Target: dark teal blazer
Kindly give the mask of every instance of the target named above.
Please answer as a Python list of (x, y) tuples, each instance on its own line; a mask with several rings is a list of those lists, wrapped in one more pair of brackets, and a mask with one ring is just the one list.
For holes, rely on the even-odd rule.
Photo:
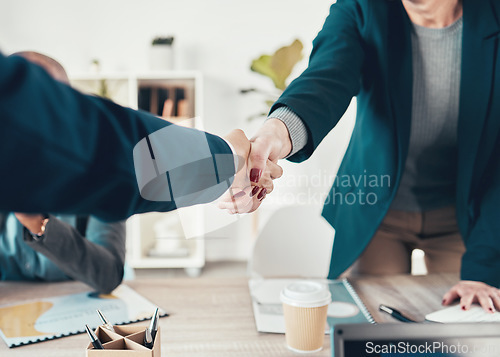
[[(133, 214), (151, 211), (170, 211), (182, 206), (191, 205), (213, 201), (224, 192), (232, 181), (235, 170), (232, 151), (225, 141), (218, 136), (201, 133), (195, 129), (172, 127), (176, 134), (175, 140), (157, 140), (159, 156), (155, 158), (157, 163), (163, 159), (178, 165), (172, 170), (157, 172), (157, 180), (151, 180), (154, 189), (175, 191), (183, 198), (160, 201), (145, 199), (139, 189), (134, 163), (134, 149), (143, 139), (168, 127), (172, 124), (147, 113), (122, 107), (106, 99), (82, 94), (66, 85), (51, 78), (46, 71), (20, 57), (5, 57), (0, 52), (0, 212), (48, 212), (55, 213), (92, 214), (106, 220), (117, 220), (126, 218)], [(198, 160), (188, 160), (184, 143), (194, 143), (187, 152), (203, 152), (204, 156)], [(148, 165), (153, 158), (151, 140), (147, 144), (152, 155), (144, 160)], [(140, 172), (151, 173), (141, 167)]]
[[(405, 164), (409, 143), (412, 100), (412, 82), (411, 23), (400, 0), (338, 0), (314, 42), (309, 66), (300, 77), (293, 81), (270, 111), (282, 106), (288, 106), (303, 119), (310, 135), (307, 146), (289, 159), (298, 162), (306, 160), (343, 115), (353, 96), (357, 96), (357, 119), (351, 140), (338, 174), (339, 178), (348, 175), (357, 179), (367, 177), (368, 184), (361, 187), (334, 185), (324, 206), (323, 215), (336, 230), (329, 277), (335, 278), (352, 264), (367, 246), (387, 212), (397, 190)], [(465, 280), (479, 280), (495, 286), (500, 284), (500, 78), (499, 34), (500, 0), (463, 0), (463, 43), (458, 134), (458, 163), (456, 201), (457, 219), (467, 250), (462, 259), (461, 278)], [(340, 202), (339, 193), (352, 202), (352, 197), (346, 197), (351, 192), (356, 194), (360, 187), (372, 203), (376, 196), (377, 202), (372, 204), (358, 200), (352, 204)], [(390, 187), (385, 183), (376, 185), (373, 179), (386, 177), (390, 176)]]

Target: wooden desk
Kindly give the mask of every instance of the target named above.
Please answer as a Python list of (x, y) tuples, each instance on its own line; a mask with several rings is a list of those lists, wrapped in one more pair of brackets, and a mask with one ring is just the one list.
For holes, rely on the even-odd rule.
[[(170, 313), (170, 317), (160, 319), (162, 346), (162, 356), (211, 356), (216, 357), (233, 356), (298, 356), (286, 348), (284, 335), (276, 334), (263, 334), (256, 331), (248, 287), (246, 278), (226, 279), (201, 279), (178, 278), (174, 279), (155, 279), (127, 282), (135, 290)], [(458, 280), (457, 276), (447, 275), (417, 277), (399, 276), (379, 278), (360, 278), (351, 281), (377, 322), (396, 322), (390, 317), (378, 313), (378, 305), (382, 303), (395, 307), (421, 320), (425, 314), (440, 308), (441, 296)], [(0, 357), (61, 357), (84, 356), (89, 337), (84, 334), (10, 349), (0, 340)], [(10, 303), (36, 297), (46, 297), (80, 292), (88, 290), (84, 285), (76, 282), (62, 283), (0, 283), (0, 304)], [(329, 336), (325, 336), (324, 350), (315, 356), (330, 356)]]
[(359, 295), (376, 321), (380, 323), (387, 322), (399, 322), (387, 314), (381, 312), (377, 309), (381, 303), (396, 308), (409, 317), (413, 317), (416, 321), (420, 321), (424, 320), (425, 315), (442, 308), (441, 303), (444, 294), (455, 284), (459, 281), (459, 276), (455, 274), (442, 274), (438, 275), (418, 276), (403, 275), (388, 277), (373, 277), (354, 279), (349, 279)]

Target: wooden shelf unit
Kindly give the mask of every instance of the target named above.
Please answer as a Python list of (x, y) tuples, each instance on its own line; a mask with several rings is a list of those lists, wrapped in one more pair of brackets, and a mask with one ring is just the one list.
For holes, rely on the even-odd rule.
[[(157, 71), (159, 72), (76, 74), (70, 76), (72, 86), (83, 92), (99, 95), (106, 93), (106, 97), (123, 106), (139, 109), (139, 94), (141, 90), (151, 96), (151, 100), (142, 98), (142, 104), (150, 102), (150, 108), (145, 109), (158, 116), (158, 110), (147, 110), (152, 108), (159, 109), (167, 107), (166, 101), (162, 104), (163, 98), (155, 97), (160, 90), (162, 95), (170, 98), (173, 105), (172, 115), (178, 112), (184, 113), (183, 118), (169, 117), (168, 120), (178, 124), (203, 129), (202, 117), (203, 105), (203, 79), (201, 73), (197, 71)], [(134, 268), (184, 268), (189, 276), (198, 276), (205, 263), (205, 244), (203, 236), (194, 239), (186, 240), (182, 233), (181, 219), (178, 212), (169, 212), (165, 213), (148, 213), (132, 216), (127, 221), (127, 263)], [(203, 233), (204, 217), (204, 210), (199, 207), (184, 209), (183, 218), (188, 214), (191, 218), (189, 223), (198, 225), (197, 230)], [(154, 252), (154, 247), (163, 247), (162, 252)], [(165, 227), (163, 233), (157, 233), (163, 223)], [(173, 251), (168, 252), (169, 246)], [(188, 118), (193, 120), (183, 120)]]

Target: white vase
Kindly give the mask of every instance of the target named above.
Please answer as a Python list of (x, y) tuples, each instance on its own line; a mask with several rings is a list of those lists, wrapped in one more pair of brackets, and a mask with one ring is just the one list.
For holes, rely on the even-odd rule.
[(162, 44), (152, 45), (150, 51), (150, 66), (151, 70), (171, 70), (174, 68), (173, 59), (173, 49), (172, 45)]

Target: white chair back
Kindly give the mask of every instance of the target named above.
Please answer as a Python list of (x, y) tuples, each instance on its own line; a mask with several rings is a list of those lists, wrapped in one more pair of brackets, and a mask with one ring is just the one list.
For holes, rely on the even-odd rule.
[(324, 278), (328, 275), (334, 235), (334, 230), (320, 214), (317, 207), (307, 206), (291, 206), (277, 210), (263, 228), (256, 241), (249, 261), (248, 270), (251, 277), (267, 278), (272, 277), (287, 277)]

